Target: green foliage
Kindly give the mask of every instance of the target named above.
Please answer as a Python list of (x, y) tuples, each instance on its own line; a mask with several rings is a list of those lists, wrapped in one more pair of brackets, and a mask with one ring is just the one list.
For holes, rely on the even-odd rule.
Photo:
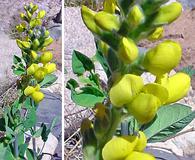
[(42, 88), (46, 88), (50, 86), (55, 83), (55, 82), (57, 79), (57, 77), (55, 75), (51, 74), (47, 75), (46, 76), (42, 82), (40, 84), (41, 89)]
[(181, 72), (183, 72), (187, 74), (191, 77), (194, 75), (195, 75), (195, 68), (194, 70), (192, 65), (189, 66), (185, 67), (181, 69)]
[(192, 112), (190, 107), (185, 105), (179, 104), (175, 103), (177, 104), (174, 104), (166, 106), (162, 106), (160, 110), (158, 112), (156, 117), (152, 122), (148, 124), (143, 126), (144, 133), (145, 133), (147, 137), (149, 142), (159, 142), (164, 141), (169, 138), (175, 135), (179, 132), (191, 122), (195, 117), (195, 112)]

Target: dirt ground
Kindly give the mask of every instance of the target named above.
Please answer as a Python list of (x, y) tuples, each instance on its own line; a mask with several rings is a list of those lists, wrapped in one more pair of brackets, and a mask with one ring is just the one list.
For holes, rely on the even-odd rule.
[[(163, 39), (161, 40), (170, 39), (180, 42), (183, 49), (183, 54), (182, 59), (180, 64), (177, 68), (176, 70), (178, 70), (186, 66), (193, 65), (193, 66), (195, 70), (195, 9), (193, 10), (185, 10), (179, 18), (173, 23), (168, 26), (165, 27), (165, 34)], [(146, 41), (142, 41), (140, 45), (144, 47), (149, 47), (154, 46), (154, 43), (153, 43)], [(192, 79), (192, 86), (194, 90), (195, 88), (195, 75)]]

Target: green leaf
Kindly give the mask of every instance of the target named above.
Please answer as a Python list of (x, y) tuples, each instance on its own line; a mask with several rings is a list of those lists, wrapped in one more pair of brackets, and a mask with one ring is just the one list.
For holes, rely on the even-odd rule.
[(41, 136), (43, 129), (43, 127), (41, 127), (37, 130), (36, 131), (33, 136), (33, 137), (37, 138)]
[(22, 62), (21, 58), (16, 55), (14, 55), (13, 59), (13, 63), (16, 64), (21, 63)]
[(93, 107), (96, 103), (100, 102), (101, 104), (105, 98), (104, 94), (101, 91), (94, 87), (90, 86), (86, 87), (81, 88), (81, 92), (79, 93), (75, 92), (77, 91), (71, 90), (71, 97), (74, 102), (78, 105), (85, 107)]
[(19, 156), (22, 158), (24, 158), (24, 155), (27, 149), (28, 145), (29, 144), (22, 144), (20, 145), (19, 146)]
[(26, 151), (26, 155), (28, 160), (34, 160), (33, 151), (33, 150), (28, 148)]
[(55, 75), (51, 74), (50, 74), (46, 76), (45, 76), (44, 80), (40, 83), (41, 88), (45, 88), (50, 86), (58, 79)]
[(36, 115), (36, 111), (34, 107), (33, 108), (29, 108), (28, 111), (26, 118), (23, 120), (23, 123), (26, 130), (32, 127), (36, 124), (37, 116)]
[(127, 15), (128, 14), (132, 4), (133, 4), (135, 0), (118, 0), (118, 3), (119, 7), (124, 14), (125, 15)]
[(46, 142), (48, 138), (49, 133), (50, 133), (47, 128), (47, 126), (43, 123), (42, 122), (41, 126), (43, 129), (41, 136), (43, 141)]
[(164, 106), (162, 106), (159, 110), (155, 119), (151, 122), (143, 127), (144, 132), (146, 135), (148, 139), (148, 142), (157, 142), (164, 141), (169, 138), (173, 136), (179, 132), (191, 122), (195, 117), (195, 112), (192, 112), (190, 107), (182, 104), (176, 103), (175, 104)]
[(4, 147), (3, 143), (0, 143), (0, 157), (4, 157), (6, 153), (7, 147)]
[(56, 124), (58, 120), (58, 118), (56, 116), (52, 121), (51, 126), (50, 124), (49, 130), (52, 131)]
[(111, 72), (108, 64), (106, 59), (103, 54), (99, 51), (97, 49), (95, 57), (101, 65), (105, 72), (108, 78), (111, 76)]
[(78, 75), (82, 75), (85, 71), (90, 71), (95, 69), (95, 67), (93, 63), (90, 58), (89, 58), (83, 54), (79, 52), (74, 50), (73, 52), (72, 59), (72, 68), (74, 73)]
[(79, 87), (79, 85), (77, 81), (73, 79), (72, 79), (68, 80), (68, 81), (66, 85), (66, 88), (71, 89), (69, 90), (73, 89), (73, 90), (78, 87)]
[(194, 70), (192, 65), (185, 67), (180, 70), (180, 71), (185, 73), (189, 75), (191, 78), (194, 74), (195, 76), (195, 70)]
[(15, 68), (13, 71), (14, 74), (18, 76), (20, 76), (26, 73), (26, 71), (24, 69), (20, 68)]

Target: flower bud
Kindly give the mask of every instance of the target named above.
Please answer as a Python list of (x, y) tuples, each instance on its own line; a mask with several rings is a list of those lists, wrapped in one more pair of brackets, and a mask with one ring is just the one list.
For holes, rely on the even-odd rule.
[(107, 31), (111, 31), (114, 30), (118, 31), (120, 27), (120, 23), (119, 18), (117, 15), (112, 14), (102, 11), (98, 12), (95, 16), (95, 21), (98, 26), (102, 29)]
[(124, 159), (133, 151), (135, 146), (137, 142), (137, 140), (136, 135), (134, 138), (127, 136), (123, 136), (121, 137), (115, 137), (111, 139), (111, 140), (106, 143), (102, 151), (102, 156), (104, 160), (120, 160)]
[(38, 12), (37, 17), (37, 18), (41, 19), (44, 18), (46, 13), (45, 10), (42, 10)]
[(38, 39), (34, 39), (32, 46), (33, 49), (36, 50), (37, 50), (40, 45), (40, 43)]
[(168, 100), (166, 102), (167, 104), (175, 102), (183, 98), (187, 94), (189, 90), (191, 85), (191, 81), (190, 76), (184, 73), (180, 72), (168, 78), (168, 82), (166, 86), (167, 89), (169, 94)]
[(139, 152), (133, 151), (132, 153), (128, 155), (128, 157), (124, 160), (156, 160), (153, 155), (146, 153)]
[(38, 56), (36, 52), (33, 50), (30, 51), (31, 57), (34, 59), (32, 60), (36, 60)]
[(27, 75), (33, 75), (39, 68), (38, 64), (33, 63), (32, 65), (31, 63), (31, 66), (27, 68)]
[(134, 27), (139, 25), (139, 24), (143, 23), (143, 22), (145, 19), (143, 12), (140, 6), (136, 5), (130, 10), (130, 14), (129, 12), (127, 20), (130, 25)]
[(155, 96), (154, 96), (151, 94), (140, 93), (140, 94), (135, 97), (130, 103), (126, 105), (129, 113), (134, 116), (137, 121), (141, 124), (145, 124), (150, 122), (155, 116), (158, 108), (161, 104), (160, 99)]
[(38, 103), (44, 99), (44, 94), (43, 93), (39, 91), (35, 91), (31, 96), (32, 96), (32, 99), (36, 102), (34, 103)]
[(46, 73), (49, 74), (54, 73), (52, 72), (56, 71), (56, 64), (54, 63), (50, 63), (48, 64), (47, 64), (43, 67), (46, 69)]
[(134, 150), (135, 151), (143, 152), (146, 147), (147, 143), (147, 138), (145, 134), (141, 131), (139, 131), (138, 139), (135, 147)]
[(24, 23), (22, 23), (16, 26), (16, 30), (19, 32), (21, 32), (25, 31), (26, 27), (26, 24)]
[(182, 11), (182, 7), (181, 3), (177, 2), (174, 2), (168, 5), (162, 6), (158, 12), (158, 13), (155, 18), (153, 23), (156, 25), (170, 24), (172, 22), (177, 19), (180, 15)]
[(103, 55), (107, 56), (108, 54), (109, 49), (109, 45), (108, 45), (104, 42), (100, 40), (98, 42), (98, 51), (99, 49), (102, 54), (103, 52)]
[(100, 28), (99, 28), (95, 22), (95, 19), (94, 19), (96, 12), (93, 11), (85, 6), (82, 6), (81, 11), (81, 13), (83, 21), (88, 29), (92, 32), (96, 34), (100, 34), (101, 32)]
[(35, 88), (32, 86), (27, 86), (24, 91), (24, 93), (27, 97), (28, 96), (35, 92)]
[(167, 88), (166, 88), (159, 84), (155, 83), (150, 83), (148, 84), (147, 84), (143, 87), (142, 92), (154, 95), (154, 96), (158, 97), (161, 102), (161, 104), (165, 104), (167, 100), (169, 95), (168, 92)]
[(111, 110), (101, 103), (97, 103), (95, 106), (95, 114), (94, 129), (96, 137), (98, 140), (102, 139), (105, 135), (109, 129), (109, 128), (111, 124), (111, 116), (112, 118)]
[(28, 19), (24, 13), (20, 13), (20, 18), (23, 20), (27, 21)]
[(133, 40), (129, 39), (130, 38), (123, 37), (120, 43), (118, 52), (119, 56), (120, 59), (125, 63), (129, 64), (133, 62), (137, 57), (138, 56), (138, 52), (139, 52), (137, 47)]
[[(121, 107), (125, 104), (126, 104), (130, 103), (134, 96), (136, 96), (141, 90), (144, 85), (142, 78), (139, 76), (138, 76), (131, 74), (125, 74), (123, 77), (116, 81), (112, 87), (111, 88), (109, 92), (109, 96), (112, 104), (116, 107)], [(118, 94), (121, 93), (123, 94)]]
[(51, 37), (47, 37), (49, 38), (46, 38), (42, 46), (45, 47), (49, 46), (53, 41), (53, 38)]
[(31, 19), (32, 17), (32, 15), (28, 10), (26, 11), (28, 19)]
[(155, 47), (149, 50), (144, 58), (143, 65), (148, 71), (155, 75), (161, 75), (169, 72), (179, 64), (181, 57), (182, 53), (182, 49), (179, 43), (173, 41), (167, 40), (159, 44)]
[(32, 8), (32, 12), (34, 12), (38, 9), (38, 5), (34, 5)]
[(43, 80), (47, 73), (47, 70), (45, 68), (41, 67), (34, 73), (34, 77), (38, 82)]
[(43, 53), (40, 58), (40, 62), (44, 64), (45, 64), (51, 61), (53, 57), (53, 54), (49, 51), (47, 51)]
[(117, 7), (116, 2), (115, 0), (104, 0), (103, 5), (103, 11), (113, 14), (114, 14)]
[(158, 40), (162, 38), (164, 33), (164, 28), (162, 27), (157, 27), (154, 31), (148, 38), (149, 39), (147, 40), (154, 41)]
[(51, 33), (47, 30), (45, 30), (44, 35), (45, 38), (48, 38), (50, 34)]

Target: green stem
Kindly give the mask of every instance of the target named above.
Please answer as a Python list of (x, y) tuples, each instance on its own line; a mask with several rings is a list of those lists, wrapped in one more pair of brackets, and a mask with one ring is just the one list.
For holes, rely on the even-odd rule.
[(19, 155), (18, 146), (18, 135), (16, 133), (15, 137), (14, 146), (14, 150), (15, 158), (17, 159)]

